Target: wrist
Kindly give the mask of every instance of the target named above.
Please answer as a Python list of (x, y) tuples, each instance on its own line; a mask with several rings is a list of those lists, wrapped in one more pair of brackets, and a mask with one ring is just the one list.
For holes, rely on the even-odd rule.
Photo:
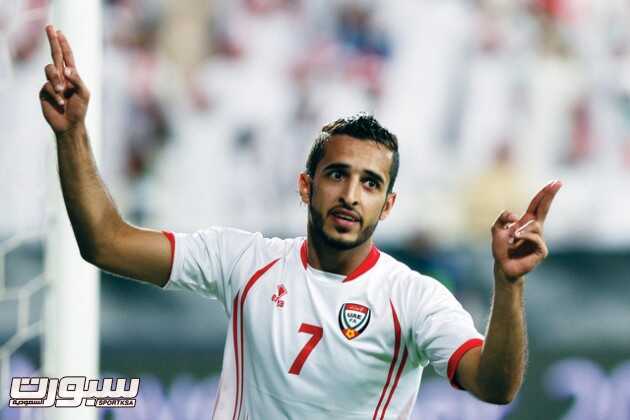
[(515, 276), (517, 277), (507, 275), (499, 265), (495, 261), (494, 268), (494, 277), (496, 286), (518, 286), (522, 287), (524, 283), (524, 276)]
[(74, 138), (82, 135), (87, 132), (85, 125), (83, 121), (75, 124), (63, 131), (55, 132), (55, 136), (58, 141), (63, 141), (67, 139)]

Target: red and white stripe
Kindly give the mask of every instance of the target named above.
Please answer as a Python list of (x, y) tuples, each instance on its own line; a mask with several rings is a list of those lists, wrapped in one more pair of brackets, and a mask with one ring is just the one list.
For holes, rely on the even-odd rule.
[[(394, 306), (390, 299), (390, 304), (394, 326), (395, 338), (393, 357), (391, 362), (386, 381), (383, 388), (377, 405), (372, 418), (373, 420), (380, 419), (384, 419), (385, 414), (395, 392), (401, 376), (406, 364), (408, 353), (406, 345), (403, 350), (402, 355), (399, 360), (402, 341), (400, 323)], [(394, 378), (392, 382), (392, 377)]]
[(233, 340), (234, 353), (235, 357), (236, 377), (235, 400), (232, 420), (239, 419), (242, 407), (243, 399), (244, 369), (244, 313), (244, 304), (251, 287), (280, 259), (275, 259), (254, 273), (254, 275), (249, 279), (244, 288), (242, 294), (238, 293), (234, 299), (233, 304), (232, 320)]

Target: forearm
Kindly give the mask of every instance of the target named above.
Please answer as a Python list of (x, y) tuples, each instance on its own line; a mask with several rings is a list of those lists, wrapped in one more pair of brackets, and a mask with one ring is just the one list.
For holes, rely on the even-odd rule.
[(111, 237), (123, 222), (98, 172), (91, 148), (87, 131), (83, 124), (74, 129), (57, 136), (57, 142), (58, 166), (62, 192), (67, 210), (81, 254), (87, 260), (93, 260), (99, 251), (102, 244), (111, 243)]
[(524, 279), (509, 280), (495, 267), (495, 284), (491, 314), (483, 350), (481, 354), (477, 378), (480, 389), (488, 399), (498, 403), (506, 403), (512, 400), (522, 384), (527, 356), (527, 339), (523, 300), (524, 284)]

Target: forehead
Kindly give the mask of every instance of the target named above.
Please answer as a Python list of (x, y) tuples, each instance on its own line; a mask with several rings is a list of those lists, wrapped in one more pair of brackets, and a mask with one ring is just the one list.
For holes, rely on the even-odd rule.
[(330, 165), (339, 163), (349, 165), (352, 169), (362, 171), (367, 170), (380, 174), (387, 182), (389, 179), (389, 172), (393, 159), (393, 152), (389, 150), (383, 145), (370, 140), (362, 140), (346, 135), (333, 135), (327, 142), (325, 148), (325, 153), (317, 169), (322, 169)]

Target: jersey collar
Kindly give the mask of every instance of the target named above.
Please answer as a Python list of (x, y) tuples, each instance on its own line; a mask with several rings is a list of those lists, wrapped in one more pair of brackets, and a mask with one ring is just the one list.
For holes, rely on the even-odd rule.
[[(362, 261), (360, 265), (343, 280), (344, 283), (351, 281), (357, 278), (368, 271), (375, 266), (379, 259), (380, 255), (380, 251), (373, 245), (372, 246), (369, 253), (366, 258)], [(300, 251), (300, 255), (301, 259), (304, 269), (306, 269), (308, 264), (308, 251), (307, 240), (304, 240), (301, 247)]]

